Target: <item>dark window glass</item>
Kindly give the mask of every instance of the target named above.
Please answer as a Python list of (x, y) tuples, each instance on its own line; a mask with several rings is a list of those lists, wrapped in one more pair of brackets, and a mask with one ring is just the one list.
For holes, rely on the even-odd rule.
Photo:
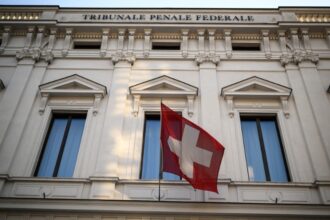
[[(142, 168), (140, 178), (143, 179), (159, 179), (159, 175), (161, 162), (160, 129), (160, 115), (146, 115), (144, 133), (143, 153), (142, 158)], [(167, 180), (180, 180), (180, 177), (176, 175), (167, 172), (163, 172), (160, 178)]]
[(265, 181), (282, 182), (286, 182), (290, 181), (287, 167), (284, 156), (283, 149), (275, 117), (241, 117), (241, 123), (244, 145), (248, 169), (249, 177), (251, 181)]
[(101, 47), (101, 42), (74, 42), (74, 44), (73, 48), (75, 49), (79, 49), (94, 50), (99, 50)]
[(152, 45), (152, 49), (155, 50), (180, 50), (180, 42), (153, 42)]
[(82, 135), (85, 123), (86, 115), (84, 114), (54, 114), (51, 122), (47, 136), (35, 174), (35, 176), (44, 177), (72, 177), (74, 171)]
[(235, 51), (260, 51), (260, 44), (258, 43), (232, 43), (232, 50)]

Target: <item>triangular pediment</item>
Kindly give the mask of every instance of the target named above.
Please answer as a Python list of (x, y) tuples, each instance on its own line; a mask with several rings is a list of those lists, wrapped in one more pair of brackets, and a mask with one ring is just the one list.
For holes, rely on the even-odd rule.
[(229, 96), (234, 97), (250, 97), (254, 98), (261, 97), (286, 97), (290, 96), (292, 89), (287, 87), (267, 80), (255, 76), (250, 78), (249, 78), (227, 86), (222, 88), (221, 93), (222, 96), (227, 97)]
[(128, 89), (130, 89), (130, 93), (131, 95), (154, 96), (184, 96), (191, 95), (196, 96), (198, 93), (198, 88), (173, 78), (166, 76), (161, 76), (132, 86)]
[(107, 90), (105, 86), (88, 79), (79, 75), (75, 74), (74, 75), (48, 82), (39, 86), (40, 92), (43, 94), (47, 93), (51, 95), (91, 95), (98, 94), (102, 95), (102, 97), (105, 95)]

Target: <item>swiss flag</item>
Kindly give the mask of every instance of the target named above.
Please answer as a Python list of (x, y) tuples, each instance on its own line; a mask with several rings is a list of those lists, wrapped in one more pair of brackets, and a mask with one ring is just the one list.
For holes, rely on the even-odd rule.
[(221, 162), (224, 152), (224, 147), (214, 138), (199, 126), (184, 118), (165, 105), (161, 103), (161, 140), (163, 151), (163, 171), (173, 173), (185, 179), (196, 189), (206, 190), (218, 193), (217, 184), (218, 175)]

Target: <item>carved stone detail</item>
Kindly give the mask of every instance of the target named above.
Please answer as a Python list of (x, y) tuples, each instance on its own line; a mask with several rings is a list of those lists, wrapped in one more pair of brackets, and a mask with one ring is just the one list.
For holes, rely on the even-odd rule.
[(265, 53), (266, 58), (269, 59), (270, 59), (272, 54), (271, 53), (270, 43), (269, 36), (269, 30), (262, 30), (261, 32), (263, 40), (264, 47)]
[(47, 50), (48, 51), (42, 51), (38, 48), (34, 48), (32, 49), (23, 49), (19, 51), (16, 52), (16, 58), (17, 60), (21, 60), (25, 58), (30, 58), (37, 62), (43, 60), (48, 63), (50, 63), (53, 61), (54, 57), (53, 53), (52, 52)]
[(150, 45), (151, 31), (153, 30), (149, 29), (145, 29), (144, 32), (144, 52), (143, 50), (144, 57), (148, 57), (149, 55), (150, 49)]
[(4, 29), (4, 31), (2, 35), (2, 39), (0, 47), (0, 53), (3, 53), (5, 48), (7, 45), (9, 40), (11, 29), (11, 27), (9, 26), (5, 26)]
[(100, 56), (103, 57), (106, 55), (106, 51), (108, 46), (109, 32), (111, 31), (107, 28), (106, 28), (102, 30), (102, 38), (101, 45)]
[(132, 65), (133, 65), (136, 59), (135, 55), (134, 55), (131, 53), (116, 53), (116, 54), (112, 56), (112, 61), (114, 65), (121, 61), (124, 61), (130, 63)]
[(195, 63), (196, 61), (197, 65), (199, 65), (206, 62), (210, 62), (215, 64), (215, 66), (216, 64), (217, 66), (220, 61), (220, 57), (215, 55), (216, 54), (198, 54), (200, 55), (196, 55), (195, 59)]
[(66, 56), (68, 54), (68, 50), (69, 50), (72, 37), (73, 29), (71, 28), (67, 28), (66, 30), (66, 34), (65, 36), (63, 48), (62, 53), (63, 56)]
[(189, 29), (183, 29), (181, 30), (182, 36), (182, 56), (186, 58), (188, 55), (188, 39)]
[(227, 58), (231, 58), (232, 56), (232, 49), (231, 34), (231, 30), (229, 29), (224, 29), (225, 47), (226, 54)]
[(307, 53), (297, 52), (297, 51), (291, 54), (283, 54), (280, 58), (280, 62), (282, 66), (284, 66), (290, 63), (296, 64), (297, 65), (302, 62), (305, 61), (309, 61), (315, 64), (317, 64), (319, 60), (319, 56), (317, 54), (311, 53)]

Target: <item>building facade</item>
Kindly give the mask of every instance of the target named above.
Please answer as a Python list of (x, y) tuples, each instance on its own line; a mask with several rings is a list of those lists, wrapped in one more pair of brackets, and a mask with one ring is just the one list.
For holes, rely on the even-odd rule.
[[(104, 9), (60, 8), (56, 6), (38, 7), (1, 6), (0, 11), (1, 37), (0, 60), (0, 219), (167, 219), (326, 219), (330, 217), (330, 8), (226, 9)], [(193, 189), (187, 182), (164, 172), (158, 180), (160, 166), (159, 133), (159, 114), (161, 101), (188, 119), (201, 126), (224, 145), (225, 152), (219, 174), (218, 184), (219, 194)]]

